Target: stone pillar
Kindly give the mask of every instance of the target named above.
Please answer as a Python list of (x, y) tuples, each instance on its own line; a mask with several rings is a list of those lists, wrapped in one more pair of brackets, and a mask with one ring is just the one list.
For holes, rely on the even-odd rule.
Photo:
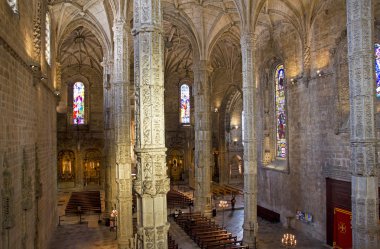
[(244, 33), (241, 38), (242, 63), (243, 83), (243, 106), (244, 116), (243, 121), (244, 128), (243, 135), (244, 157), (244, 212), (243, 235), (243, 243), (251, 248), (256, 248), (256, 239), (258, 226), (257, 219), (257, 157), (256, 120), (257, 116), (256, 113), (257, 109), (256, 104), (256, 94), (254, 72), (254, 33)]
[(104, 160), (102, 164), (104, 168), (104, 175), (105, 183), (104, 181), (105, 199), (105, 212), (111, 212), (112, 208), (111, 194), (110, 163), (110, 146), (113, 141), (111, 138), (111, 131), (110, 126), (111, 128), (110, 120), (111, 110), (110, 106), (111, 98), (110, 82), (111, 68), (111, 63), (105, 57), (102, 62), (103, 72), (103, 84), (104, 92), (103, 96), (104, 104), (104, 129), (105, 141), (103, 150)]
[(135, 151), (137, 159), (137, 174), (134, 183), (134, 188), (137, 194), (137, 229), (138, 243), (137, 248), (157, 248), (164, 249), (168, 247), (167, 242), (167, 234), (169, 227), (167, 220), (167, 202), (166, 195), (170, 187), (170, 183), (167, 175), (165, 138), (164, 109), (164, 91), (163, 58), (164, 53), (163, 46), (163, 37), (161, 0), (150, 0), (146, 1), (138, 0), (134, 0), (134, 27), (132, 32), (134, 37), (134, 44), (135, 98), (136, 103), (135, 108), (136, 136)]
[(213, 158), (211, 150), (212, 150), (211, 140), (212, 136), (211, 125), (211, 118), (210, 89), (209, 74), (211, 70), (208, 66), (206, 60), (201, 60), (198, 65), (195, 65), (194, 70), (194, 88), (193, 92), (194, 96), (195, 138), (195, 156), (194, 154), (195, 175), (194, 210), (208, 216), (211, 216), (212, 203), (211, 202), (211, 170)]
[(352, 227), (353, 249), (371, 249), (380, 248), (379, 223), (378, 179), (378, 175), (376, 149), (376, 134), (374, 112), (375, 89), (374, 70), (374, 5), (372, 0), (347, 0), (347, 21), (349, 74), (350, 96), (350, 126), (351, 148), (352, 192)]
[(114, 76), (113, 80), (114, 96), (114, 109), (115, 131), (116, 174), (117, 190), (117, 202), (118, 220), (117, 218), (118, 246), (119, 249), (125, 249), (130, 248), (129, 240), (133, 237), (132, 206), (132, 185), (131, 170), (130, 125), (131, 119), (130, 115), (129, 92), (129, 75), (128, 44), (128, 37), (129, 31), (127, 23), (124, 19), (116, 19), (113, 27), (114, 35)]

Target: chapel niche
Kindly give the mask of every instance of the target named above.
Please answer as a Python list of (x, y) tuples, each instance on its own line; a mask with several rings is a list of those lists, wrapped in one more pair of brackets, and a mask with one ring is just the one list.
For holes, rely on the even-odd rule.
[(88, 149), (85, 154), (85, 157), (83, 163), (83, 178), (84, 186), (91, 185), (100, 185), (101, 183), (100, 174), (101, 156), (101, 152), (97, 149)]
[(75, 179), (75, 156), (73, 151), (69, 150), (67, 150), (59, 152), (58, 157), (58, 170), (57, 168), (58, 176), (58, 181), (64, 183), (70, 182), (74, 183)]
[(182, 151), (178, 150), (170, 150), (168, 154), (167, 161), (168, 159), (168, 174), (171, 180), (174, 181), (183, 181), (184, 166), (184, 154)]
[(238, 155), (233, 155), (230, 161), (229, 166), (229, 184), (238, 184), (243, 182), (243, 163), (242, 158)]
[(224, 169), (221, 169), (220, 175), (222, 176), (221, 182), (238, 185), (243, 183), (243, 154), (243, 150), (244, 150), (242, 142), (243, 138), (243, 127), (242, 118), (243, 104), (242, 95), (241, 91), (237, 89), (233, 89), (230, 93), (225, 96), (226, 110), (224, 116), (225, 128), (225, 136), (224, 141), (226, 150), (225, 159)]

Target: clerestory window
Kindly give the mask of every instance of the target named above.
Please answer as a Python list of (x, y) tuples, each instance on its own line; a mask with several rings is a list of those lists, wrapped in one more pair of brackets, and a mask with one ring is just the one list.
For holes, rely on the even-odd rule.
[(375, 66), (376, 84), (376, 97), (379, 98), (380, 98), (380, 44), (376, 43), (374, 47), (375, 51)]
[(190, 89), (189, 85), (185, 84), (182, 84), (180, 87), (180, 123), (184, 125), (189, 125), (190, 123), (190, 112), (191, 108), (190, 97)]
[(51, 22), (49, 13), (46, 13), (46, 19), (45, 36), (45, 58), (49, 66), (50, 64), (51, 66)]
[(18, 4), (17, 0), (7, 0), (8, 4), (11, 8), (13, 12), (17, 14), (18, 12)]
[(279, 65), (276, 69), (275, 78), (275, 109), (276, 131), (276, 157), (285, 159), (287, 154), (287, 134), (286, 130), (287, 124), (286, 101), (285, 88), (285, 73), (283, 65)]
[(73, 123), (76, 124), (84, 124), (85, 122), (85, 87), (83, 83), (81, 82), (76, 82), (73, 86)]

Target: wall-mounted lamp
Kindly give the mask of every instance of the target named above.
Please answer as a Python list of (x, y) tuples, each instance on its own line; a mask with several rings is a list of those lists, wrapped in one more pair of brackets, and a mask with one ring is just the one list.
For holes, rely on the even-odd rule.
[(214, 109), (215, 114), (216, 113), (218, 112), (218, 108), (216, 106)]
[(297, 83), (297, 80), (293, 78), (290, 79), (292, 85)]
[(40, 80), (41, 78), (41, 81), (43, 81), (47, 79), (45, 76), (41, 76)]
[(60, 94), (60, 91), (58, 90), (54, 90), (54, 94), (57, 96), (61, 95)]
[(35, 72), (39, 70), (40, 67), (37, 65), (32, 64), (30, 65), (29, 65), (33, 72), (34, 71)]
[(318, 77), (321, 77), (323, 73), (322, 70), (317, 70), (316, 73)]

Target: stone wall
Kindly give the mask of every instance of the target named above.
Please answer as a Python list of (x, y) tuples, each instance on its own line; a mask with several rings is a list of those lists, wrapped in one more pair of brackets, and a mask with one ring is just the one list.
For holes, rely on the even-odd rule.
[[(93, 68), (84, 65), (78, 72), (78, 67), (73, 66), (62, 69), (62, 86), (61, 90), (62, 94), (61, 100), (64, 106), (63, 112), (58, 115), (58, 121), (57, 125), (58, 133), (58, 154), (62, 151), (70, 151), (74, 153), (75, 163), (75, 184), (60, 184), (60, 187), (75, 187), (82, 188), (86, 183), (84, 180), (84, 164), (87, 156), (90, 151), (96, 151), (100, 159), (100, 175), (101, 177), (100, 186), (104, 187), (105, 171), (103, 163), (103, 157), (102, 153), (104, 144), (104, 140), (103, 93), (103, 81), (102, 74)], [(73, 125), (72, 115), (73, 97), (73, 84), (79, 81), (85, 83), (85, 125)], [(58, 160), (57, 168), (61, 166)]]
[[(259, 164), (258, 183), (258, 204), (281, 214), (281, 219), (285, 226), (287, 216), (295, 217), (297, 209), (313, 214), (313, 222), (308, 224), (293, 220), (290, 225), (324, 241), (326, 234), (326, 212), (324, 203), (326, 203), (326, 177), (337, 179), (349, 180), (349, 154), (349, 135), (344, 127), (346, 124), (342, 121), (349, 114), (341, 115), (340, 112), (348, 103), (337, 102), (339, 92), (338, 85), (349, 84), (342, 75), (348, 75), (347, 67), (341, 66), (345, 63), (343, 58), (339, 63), (334, 63), (341, 52), (346, 54), (347, 50), (339, 48), (347, 42), (344, 37), (345, 25), (345, 10), (343, 1), (333, 2), (327, 7), (327, 11), (319, 15), (311, 29), (311, 64), (310, 77), (305, 76), (302, 66), (302, 52), (298, 49), (302, 44), (292, 29), (284, 25), (281, 30), (276, 31), (282, 35), (274, 39), (274, 45), (267, 45), (263, 44), (258, 48), (259, 56), (256, 60), (261, 69), (274, 70), (274, 63), (284, 63), (287, 79), (288, 141), (288, 168), (284, 170), (269, 169), (261, 163)], [(263, 134), (259, 134), (259, 155), (263, 156)], [(259, 90), (261, 94), (264, 90), (263, 83), (266, 79), (261, 77)], [(348, 91), (340, 90), (340, 94), (343, 98), (348, 100)], [(269, 76), (269, 83), (274, 84), (274, 80)], [(316, 71), (321, 70), (321, 77)], [(276, 58), (272, 61), (265, 58)], [(259, 116), (263, 117), (263, 112)]]
[[(171, 164), (169, 161), (176, 157), (181, 158), (183, 161), (180, 171), (180, 179), (188, 181), (189, 177), (193, 176), (193, 157), (192, 153), (194, 146), (194, 101), (192, 97), (190, 102), (191, 118), (191, 126), (182, 126), (180, 123), (180, 87), (183, 82), (190, 86), (190, 91), (192, 91), (193, 85), (192, 76), (188, 76), (184, 73), (173, 73), (166, 76), (165, 81), (165, 141), (167, 148), (168, 176), (171, 177)], [(193, 179), (190, 180), (190, 185), (194, 186), (191, 184)]]
[[(14, 13), (5, 1), (1, 1), (0, 8), (1, 23), (0, 28), (0, 109), (1, 114), (0, 123), (0, 186), (2, 199), (0, 207), (1, 237), (0, 248), (48, 248), (48, 244), (58, 220), (56, 209), (57, 205), (56, 178), (56, 99), (52, 82), (50, 78), (50, 68), (44, 59), (43, 52), (37, 55), (33, 41), (36, 37), (33, 33), (33, 22), (37, 1), (18, 1), (18, 14)], [(40, 47), (44, 42), (44, 32), (35, 41)], [(34, 73), (30, 65), (32, 63), (39, 66)], [(42, 4), (41, 11), (47, 7)], [(41, 81), (41, 74), (45, 79)], [(44, 26), (44, 20), (40, 25)], [(38, 68), (43, 68), (40, 72)]]

